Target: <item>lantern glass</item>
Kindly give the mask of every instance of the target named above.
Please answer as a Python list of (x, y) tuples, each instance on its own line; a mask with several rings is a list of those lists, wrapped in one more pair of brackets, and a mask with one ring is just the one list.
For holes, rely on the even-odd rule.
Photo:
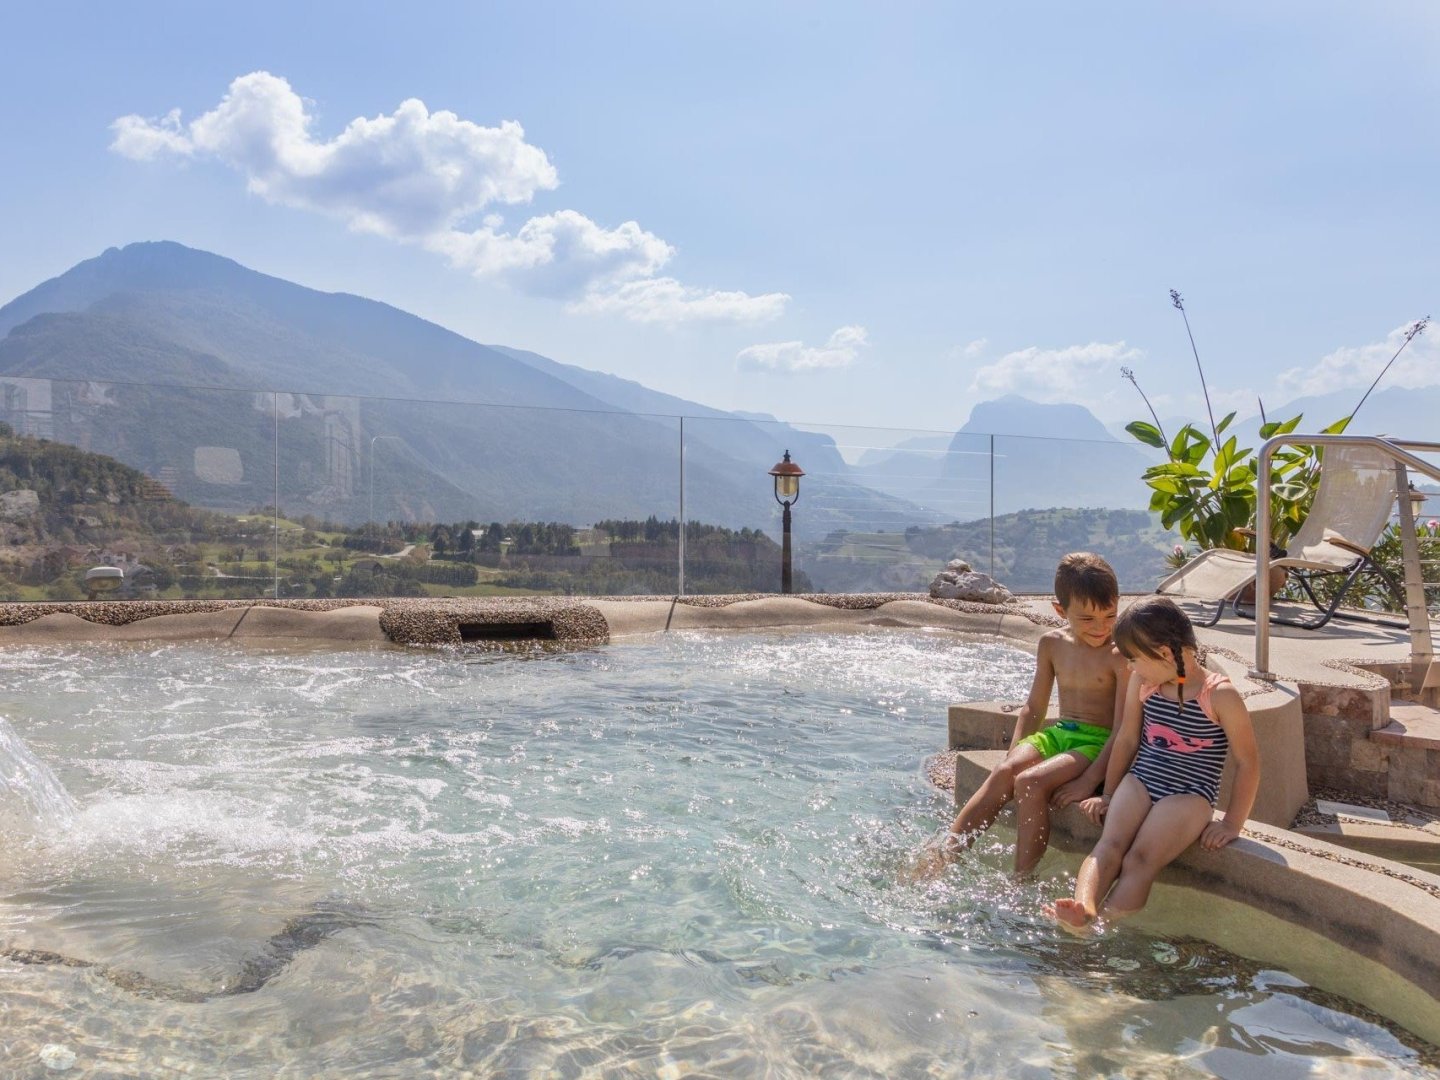
[(793, 501), (798, 494), (799, 484), (799, 477), (791, 475), (775, 476), (775, 489), (776, 497), (783, 501)]
[(1411, 509), (1412, 517), (1418, 517), (1422, 512), (1423, 503), (1427, 501), (1427, 496), (1422, 492), (1416, 489), (1411, 482), (1407, 494)]

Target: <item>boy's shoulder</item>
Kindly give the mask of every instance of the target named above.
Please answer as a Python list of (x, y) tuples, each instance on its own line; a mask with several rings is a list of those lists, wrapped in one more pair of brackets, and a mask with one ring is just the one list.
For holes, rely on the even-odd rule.
[(1118, 671), (1126, 666), (1126, 660), (1112, 641), (1101, 648), (1089, 645), (1078, 638), (1071, 627), (1054, 628), (1040, 638), (1040, 647), (1053, 657), (1062, 656), (1073, 657), (1087, 665), (1096, 664), (1114, 668)]
[[(1052, 648), (1061, 647), (1092, 651), (1094, 647), (1086, 644), (1079, 639), (1071, 626), (1067, 625), (1049, 630), (1040, 638), (1040, 642)], [(1107, 650), (1114, 650), (1114, 645), (1111, 643), (1106, 646)]]

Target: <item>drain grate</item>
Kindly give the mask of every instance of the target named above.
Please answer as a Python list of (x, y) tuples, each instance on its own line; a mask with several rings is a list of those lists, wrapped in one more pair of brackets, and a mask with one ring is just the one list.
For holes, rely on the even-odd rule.
[(553, 623), (549, 621), (532, 621), (528, 622), (476, 622), (460, 623), (458, 629), (462, 642), (494, 641), (555, 640), (556, 636)]

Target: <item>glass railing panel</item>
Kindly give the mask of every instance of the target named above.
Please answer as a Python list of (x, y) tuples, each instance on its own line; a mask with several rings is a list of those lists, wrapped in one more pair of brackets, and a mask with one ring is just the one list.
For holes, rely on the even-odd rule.
[(792, 509), (793, 591), (798, 592), (924, 592), (946, 560), (937, 553), (947, 545), (943, 530), (950, 523), (986, 517), (990, 503), (988, 439), (970, 436), (892, 429), (686, 417), (687, 592), (779, 592), (783, 509), (776, 500), (770, 470), (787, 450), (805, 473)]
[(1152, 492), (1141, 479), (1146, 469), (1160, 460), (1157, 453), (1135, 443), (1094, 440), (1064, 440), (1016, 436), (995, 436), (995, 486), (994, 553), (996, 578), (1016, 593), (1050, 593), (1057, 561), (1069, 551), (1088, 550), (1103, 555), (1114, 567), (1123, 592), (1149, 592), (1170, 570), (1167, 560), (1180, 540), (1179, 534), (1161, 528), (1158, 516), (1147, 509)]
[[(1440, 613), (1440, 481), (1424, 474), (1411, 477), (1409, 482), (1414, 485), (1416, 498), (1412, 498), (1411, 505), (1416, 527), (1421, 570), (1428, 610), (1432, 620)], [(1440, 453), (1418, 453), (1419, 457), (1434, 469), (1440, 472)]]
[[(1406, 571), (1400, 521), (1401, 516), (1398, 501), (1388, 525), (1370, 551), (1371, 562), (1378, 567), (1379, 573), (1361, 573), (1342, 600), (1342, 607), (1367, 609), (1404, 617), (1407, 602), (1405, 584), (1409, 577)], [(1415, 527), (1420, 574), (1426, 605), (1432, 620), (1440, 613), (1440, 481), (1421, 471), (1407, 469), (1408, 504)], [(1440, 453), (1410, 451), (1434, 470), (1440, 471)]]
[[(274, 503), (274, 432), (271, 396), (254, 392), (148, 386), (119, 382), (7, 378), (0, 379), (0, 421), (7, 426), (0, 474), (0, 524), (4, 537), (0, 592), (9, 598), (38, 600), (179, 598), (266, 594), (272, 586), (271, 528), (262, 508)], [(255, 568), (255, 577), (225, 573), (241, 563)], [(103, 568), (119, 569), (123, 576), (92, 572)]]
[(298, 596), (466, 596), (536, 594), (673, 594), (678, 574), (679, 443), (676, 419), (628, 414), (386, 399), (281, 395), (280, 399), (282, 594)]

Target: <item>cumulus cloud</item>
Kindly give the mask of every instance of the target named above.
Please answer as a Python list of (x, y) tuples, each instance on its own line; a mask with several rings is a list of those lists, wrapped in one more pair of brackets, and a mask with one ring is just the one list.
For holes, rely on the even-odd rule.
[(189, 156), (194, 153), (195, 145), (181, 126), (179, 108), (172, 110), (162, 117), (148, 120), (135, 115), (118, 118), (110, 127), (116, 133), (110, 148), (123, 156), (136, 160), (150, 160), (164, 155)]
[(673, 278), (665, 277), (617, 283), (608, 288), (600, 287), (589, 290), (581, 299), (570, 304), (570, 310), (585, 313), (616, 313), (641, 323), (674, 323), (692, 320), (728, 321), (754, 323), (770, 321), (779, 316), (790, 298), (786, 293), (749, 294), (738, 291), (706, 290), (687, 286)]
[(569, 300), (572, 311), (617, 313), (644, 322), (675, 322), (695, 319), (748, 321), (776, 316), (789, 298), (780, 292), (755, 296), (741, 292), (698, 289), (658, 275), (676, 252), (670, 244), (632, 221), (607, 229), (574, 209), (536, 216), (509, 230), (495, 207), (522, 205), (559, 186), (558, 174), (544, 150), (528, 142), (521, 125), (510, 120), (488, 128), (443, 110), (432, 112), (417, 98), (403, 101), (393, 114), (352, 120), (337, 137), (317, 140), (308, 106), (285, 79), (263, 71), (235, 78), (219, 105), (185, 125), (177, 108), (156, 119), (127, 114), (113, 122), (111, 151), (138, 161), (211, 156), (243, 175), (250, 191), (269, 202), (338, 218), (354, 229), (425, 248), (478, 277), (501, 279), (526, 292)]
[[(1287, 369), (1276, 378), (1278, 396), (1285, 398), (1313, 396), (1347, 388), (1361, 390), (1369, 386), (1402, 344), (1412, 324), (1406, 324), (1391, 330), (1383, 341), (1360, 346), (1338, 348), (1315, 364)], [(1416, 388), (1440, 384), (1440, 341), (1431, 329), (1412, 341), (1390, 369), (1383, 385)]]
[(864, 327), (851, 325), (841, 327), (834, 331), (823, 346), (812, 347), (798, 341), (757, 344), (742, 349), (737, 355), (737, 366), (743, 369), (800, 374), (851, 367), (858, 359), (861, 351), (868, 343), (868, 336)]
[(651, 277), (670, 260), (675, 251), (669, 244), (632, 221), (608, 231), (578, 212), (567, 210), (530, 219), (512, 234), (502, 231), (500, 221), (493, 218), (471, 232), (450, 230), (427, 237), (424, 244), (431, 250), (446, 256), (452, 264), (481, 276), (505, 275), (535, 294), (567, 297), (584, 291), (588, 286)]
[(1121, 341), (1113, 343), (1093, 343), (1046, 350), (1035, 346), (1005, 354), (994, 362), (980, 367), (974, 375), (970, 390), (988, 396), (1015, 393), (1040, 402), (1088, 402), (1113, 397), (1111, 391), (1123, 365), (1135, 362), (1144, 354)]

